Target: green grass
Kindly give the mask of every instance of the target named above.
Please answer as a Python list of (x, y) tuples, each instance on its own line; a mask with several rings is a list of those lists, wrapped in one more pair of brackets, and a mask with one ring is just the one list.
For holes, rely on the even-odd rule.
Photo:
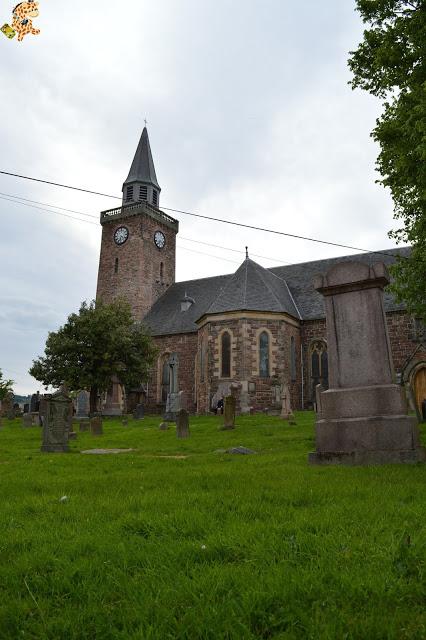
[[(102, 438), (80, 433), (69, 454), (40, 454), (40, 429), (22, 429), (19, 420), (3, 422), (0, 439), (0, 639), (143, 639), (356, 639), (425, 639), (426, 631), (426, 465), (352, 468), (307, 466), (307, 453), (313, 449), (313, 413), (298, 413), (296, 428), (270, 416), (240, 417), (234, 432), (218, 431), (219, 417), (192, 418), (190, 441), (177, 441), (174, 429), (160, 433), (158, 416), (124, 427), (119, 420), (105, 421)], [(83, 456), (78, 451), (97, 447), (133, 447), (138, 451), (114, 456)], [(256, 456), (234, 456), (216, 451), (240, 444), (258, 451)], [(180, 459), (162, 456), (186, 456)]]

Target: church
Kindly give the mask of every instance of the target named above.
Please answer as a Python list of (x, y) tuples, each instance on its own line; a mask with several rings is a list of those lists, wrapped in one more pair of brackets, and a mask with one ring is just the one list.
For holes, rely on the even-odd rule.
[[(292, 409), (313, 408), (315, 385), (328, 386), (328, 368), (325, 314), (322, 296), (313, 289), (314, 275), (325, 272), (339, 261), (357, 261), (369, 264), (380, 262), (391, 265), (397, 255), (404, 255), (410, 249), (402, 248), (269, 268), (262, 267), (248, 256), (234, 273), (180, 282), (175, 281), (176, 243), (180, 223), (160, 209), (161, 189), (157, 179), (146, 126), (143, 130), (128, 176), (122, 187), (123, 197), (121, 207), (101, 212), (102, 235), (96, 298), (108, 302), (117, 297), (125, 298), (130, 303), (135, 320), (142, 321), (152, 336), (158, 349), (158, 357), (150, 378), (138, 389), (125, 391), (116, 380), (105, 398), (104, 413), (114, 415), (130, 410), (139, 402), (143, 402), (148, 413), (164, 413), (169, 391), (182, 391), (183, 405), (190, 413), (207, 413), (215, 408), (219, 400), (232, 391), (237, 399), (237, 409), (240, 413), (265, 412), (273, 414), (280, 411), (284, 386), (290, 390)], [(422, 325), (407, 314), (403, 306), (395, 301), (389, 293), (385, 293), (384, 305), (397, 380), (411, 387), (413, 403), (421, 413), (421, 404), (426, 395), (426, 333)]]

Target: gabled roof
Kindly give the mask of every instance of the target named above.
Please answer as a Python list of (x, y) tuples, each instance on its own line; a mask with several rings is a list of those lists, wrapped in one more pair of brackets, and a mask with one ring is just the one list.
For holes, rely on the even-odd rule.
[(161, 190), (158, 184), (150, 146), (147, 128), (144, 127), (131, 167), (127, 178), (123, 185), (133, 182), (139, 182), (148, 183), (154, 185), (157, 189)]
[[(305, 320), (325, 318), (323, 297), (313, 289), (313, 279), (316, 274), (325, 272), (336, 263), (344, 261), (359, 261), (370, 265), (381, 261), (388, 265), (394, 263), (397, 255), (408, 255), (410, 247), (380, 251), (379, 252), (359, 254), (265, 269), (250, 260), (251, 265), (242, 264), (235, 274), (224, 275), (172, 284), (153, 306), (144, 319), (144, 324), (149, 327), (153, 335), (164, 335), (194, 332), (198, 330), (197, 320), (207, 313), (219, 313), (241, 309), (243, 298), (241, 293), (236, 286), (237, 281), (244, 281), (244, 274), (253, 278), (256, 284), (253, 292), (248, 291), (245, 306), (250, 305), (254, 310), (265, 311), (286, 310), (288, 314), (293, 303), (293, 316)], [(385, 292), (384, 300), (385, 310), (389, 312), (404, 309), (404, 305), (396, 303), (390, 293)], [(186, 294), (195, 301), (187, 312), (181, 311), (181, 301)], [(262, 282), (267, 294), (259, 290)]]
[(297, 318), (301, 318), (285, 281), (250, 259), (246, 259), (233, 275), (229, 277), (225, 285), (206, 310), (203, 315), (209, 315), (232, 311), (258, 311), (287, 313)]

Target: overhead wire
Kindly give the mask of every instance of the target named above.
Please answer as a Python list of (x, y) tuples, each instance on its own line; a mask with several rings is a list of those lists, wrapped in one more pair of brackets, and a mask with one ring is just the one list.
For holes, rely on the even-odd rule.
[[(59, 213), (53, 210), (59, 209), (86, 216), (98, 220), (100, 216), (62, 207), (48, 203), (33, 200), (19, 196), (2, 192), (0, 192), (0, 199), (5, 200), (14, 199), (10, 201), (27, 206), (34, 206), (26, 203), (33, 203), (43, 205), (43, 207), (34, 207), (46, 212)], [(180, 240), (191, 242), (241, 254), (245, 254), (245, 251), (210, 243), (181, 236), (178, 236)], [(281, 264), (290, 264), (276, 258), (268, 257), (253, 253), (251, 253), (252, 256), (264, 259)], [(83, 222), (87, 222), (87, 221), (72, 217), (74, 219)], [(218, 257), (211, 254), (204, 253), (204, 255), (209, 255), (212, 257)], [(43, 208), (45, 207), (51, 207), (52, 210)], [(178, 245), (183, 249), (182, 245)]]
[[(278, 235), (341, 248), (368, 253), (398, 257), (388, 252), (378, 251), (348, 245), (290, 233), (268, 228), (251, 225), (221, 218), (212, 217), (183, 210), (162, 206), (161, 208), (165, 210), (215, 222), (221, 223)], [(0, 170), (0, 174), (32, 181), (95, 195), (121, 200), (121, 197), (92, 190), (56, 182), (41, 179), (33, 177)]]

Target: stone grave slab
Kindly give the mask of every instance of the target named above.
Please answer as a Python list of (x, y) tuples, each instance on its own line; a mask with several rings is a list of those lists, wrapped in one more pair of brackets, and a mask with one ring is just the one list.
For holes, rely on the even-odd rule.
[(189, 424), (189, 415), (187, 411), (182, 409), (176, 413), (176, 432), (177, 438), (184, 439), (190, 437)]

